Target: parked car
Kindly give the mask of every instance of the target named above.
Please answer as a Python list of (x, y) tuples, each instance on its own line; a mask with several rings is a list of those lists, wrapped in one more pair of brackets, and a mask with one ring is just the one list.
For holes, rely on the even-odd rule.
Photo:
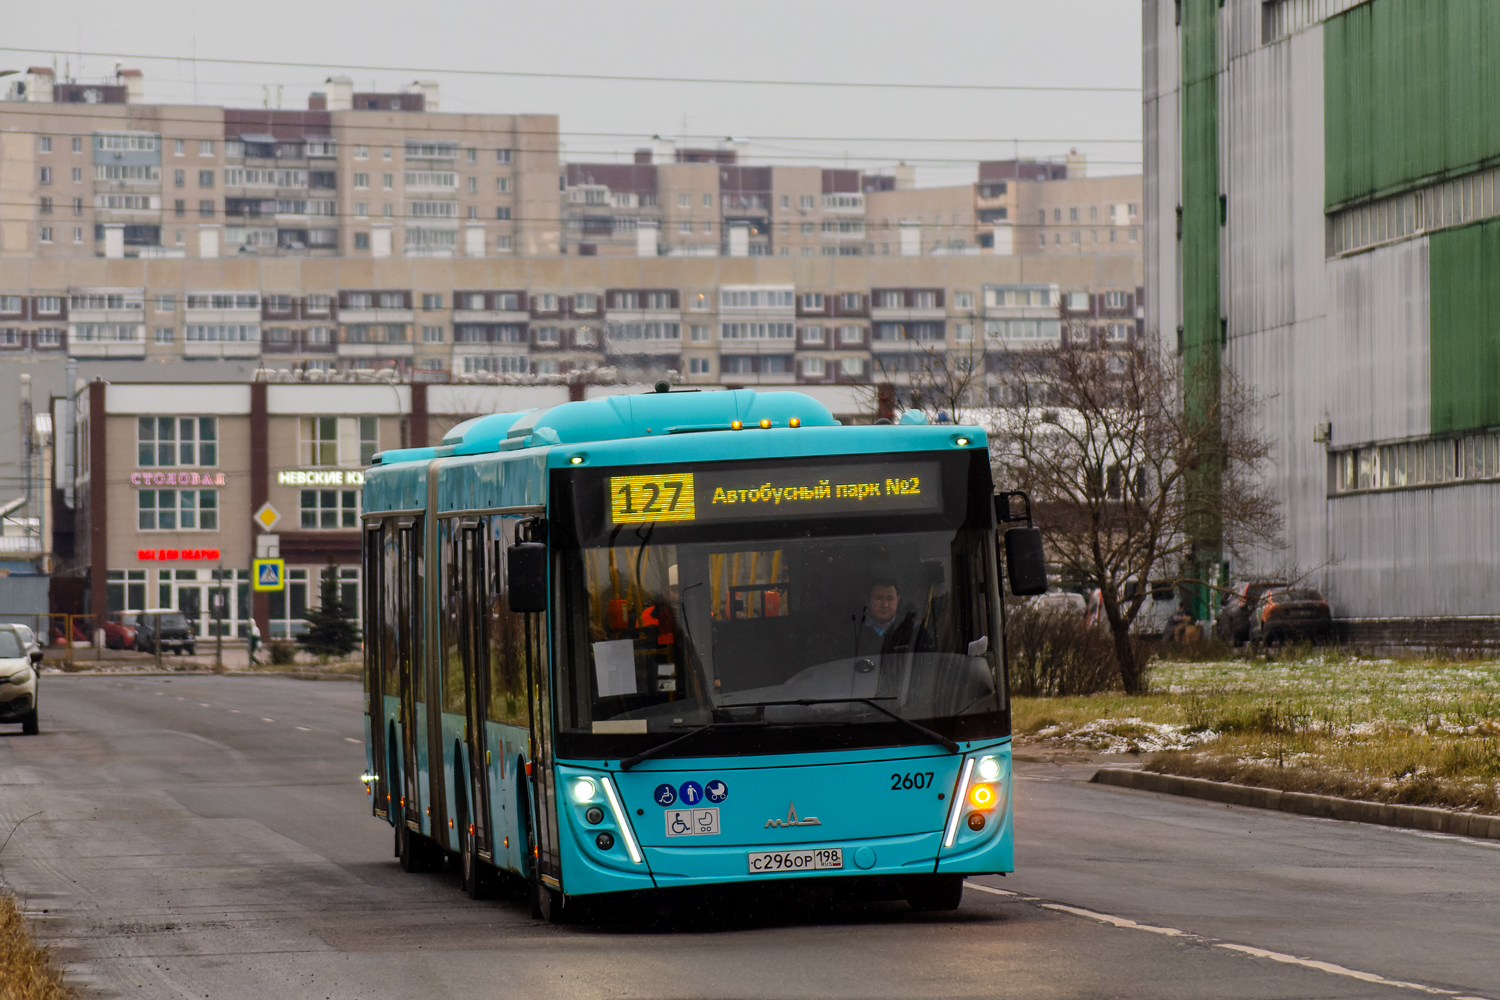
[[(139, 623), (136, 629), (136, 649), (146, 652), (156, 652), (158, 642), (163, 651), (194, 654), (196, 636), (184, 613), (169, 609), (141, 611), (137, 617)], [(161, 632), (158, 638), (158, 626)]]
[[(1131, 633), (1141, 638), (1163, 638), (1169, 634), (1172, 619), (1179, 609), (1179, 596), (1171, 580), (1155, 580), (1150, 582), (1150, 589), (1131, 627)], [(1084, 624), (1090, 627), (1107, 625), (1101, 591), (1096, 587), (1089, 593)], [(1133, 578), (1123, 584), (1118, 598), (1122, 614), (1138, 592), (1139, 582)]]
[(1332, 635), (1332, 619), (1330, 606), (1318, 591), (1304, 588), (1281, 588), (1268, 591), (1260, 599), (1250, 622), (1250, 640), (1267, 644), (1297, 639), (1326, 640)]
[(1048, 611), (1059, 614), (1075, 615), (1081, 619), (1085, 616), (1087, 609), (1087, 602), (1083, 595), (1073, 592), (1053, 591), (1030, 598), (1029, 603), (1032, 608), (1039, 611)]
[(63, 619), (54, 619), (51, 629), (50, 644), (57, 647), (64, 647), (69, 645), (80, 646), (90, 646), (90, 639), (86, 634), (82, 624), (83, 618), (74, 619), (72, 626), (72, 637), (70, 641), (64, 634)]
[(1257, 607), (1261, 598), (1267, 591), (1291, 586), (1285, 582), (1263, 581), (1242, 581), (1234, 586), (1230, 595), (1226, 596), (1215, 622), (1215, 637), (1239, 647), (1249, 640), (1252, 613)]
[(43, 657), (40, 648), (29, 649), (25, 637), (13, 626), (0, 624), (0, 722), (20, 723), (24, 734), (35, 735), (39, 730), (38, 701), (38, 665)]
[(136, 629), (134, 625), (137, 616), (133, 613), (126, 612), (122, 613), (113, 613), (107, 616), (101, 627), (103, 632), (104, 644), (107, 648), (125, 650), (134, 648), (136, 641)]

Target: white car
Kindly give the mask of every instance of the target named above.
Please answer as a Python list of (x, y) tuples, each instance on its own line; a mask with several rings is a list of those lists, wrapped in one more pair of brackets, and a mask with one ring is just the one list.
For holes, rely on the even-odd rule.
[(28, 645), (19, 630), (11, 626), (0, 625), (0, 723), (19, 722), (25, 735), (34, 735), (39, 732), (38, 711), (38, 664), (43, 656), (40, 650), (28, 650)]

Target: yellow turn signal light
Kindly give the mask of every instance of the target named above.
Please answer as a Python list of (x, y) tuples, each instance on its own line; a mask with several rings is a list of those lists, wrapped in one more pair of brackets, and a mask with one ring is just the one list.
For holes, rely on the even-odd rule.
[(763, 418), (759, 423), (759, 426), (763, 429), (770, 429), (772, 425), (771, 420)]
[(730, 425), (730, 429), (736, 431), (743, 429), (743, 425), (742, 421), (738, 420), (733, 420)]
[(995, 806), (996, 797), (994, 790), (991, 786), (983, 784), (977, 784), (970, 790), (970, 801), (976, 808), (985, 809)]
[(788, 425), (793, 428), (800, 427), (801, 423), (800, 418), (796, 417), (791, 417), (788, 421)]

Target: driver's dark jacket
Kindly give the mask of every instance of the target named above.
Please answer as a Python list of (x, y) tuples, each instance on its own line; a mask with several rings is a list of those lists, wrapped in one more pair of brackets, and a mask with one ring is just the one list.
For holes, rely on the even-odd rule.
[(868, 620), (862, 617), (856, 636), (855, 656), (870, 656), (880, 654), (893, 654), (931, 650), (931, 637), (919, 628), (914, 612), (898, 612), (897, 616), (882, 634), (869, 625)]

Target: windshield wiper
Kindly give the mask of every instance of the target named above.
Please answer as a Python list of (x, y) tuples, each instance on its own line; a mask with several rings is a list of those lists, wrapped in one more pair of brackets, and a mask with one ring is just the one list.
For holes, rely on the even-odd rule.
[(782, 701), (724, 704), (721, 708), (753, 707), (760, 708), (782, 706), (807, 706), (825, 704), (859, 703), (874, 709), (926, 737), (931, 741), (939, 744), (952, 753), (958, 753), (961, 749), (957, 742), (910, 719), (901, 716), (878, 704), (877, 700), (894, 700), (894, 696), (884, 696), (878, 699), (853, 697), (842, 698), (798, 699)]
[(711, 722), (691, 730), (685, 734), (626, 758), (621, 759), (620, 764), (621, 770), (627, 771), (643, 761), (659, 756), (671, 749), (716, 729), (743, 727), (764, 727), (766, 723), (760, 720), (742, 722)]

